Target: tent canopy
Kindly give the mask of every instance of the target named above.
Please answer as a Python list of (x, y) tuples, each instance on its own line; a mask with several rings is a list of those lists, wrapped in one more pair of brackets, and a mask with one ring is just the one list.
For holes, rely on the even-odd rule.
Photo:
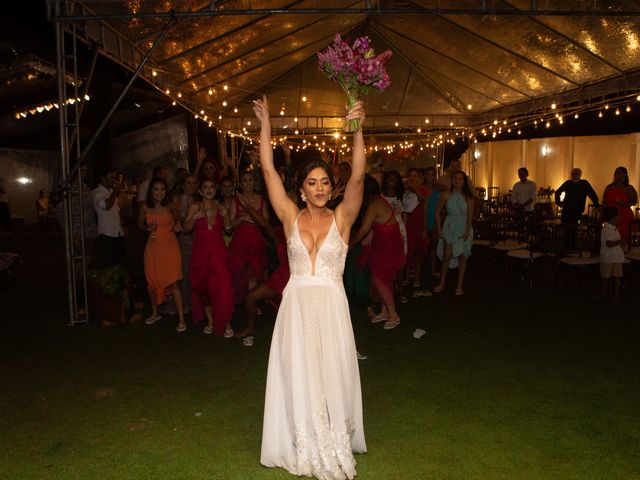
[(337, 32), (350, 41), (361, 35), (369, 36), (377, 53), (390, 48), (394, 54), (388, 66), (392, 84), (386, 92), (372, 94), (366, 99), (369, 128), (423, 125), (428, 118), (431, 125), (474, 125), (496, 115), (512, 115), (531, 110), (535, 102), (581, 103), (637, 88), (640, 63), (640, 10), (634, 1), (594, 2), (587, 0), (552, 0), (533, 2), (527, 0), (383, 1), (330, 0), (319, 2), (309, 0), (167, 1), (97, 1), (71, 2), (71, 9), (50, 12), (52, 19), (72, 21), (84, 38), (97, 42), (108, 56), (132, 69), (169, 22), (167, 35), (152, 56), (143, 74), (150, 83), (196, 113), (202, 111), (215, 123), (230, 128), (241, 128), (252, 117), (251, 100), (263, 92), (269, 96), (274, 114), (284, 110), (279, 126), (306, 128), (333, 128), (341, 126), (345, 100), (339, 87), (324, 77), (317, 67), (316, 53), (331, 43)]

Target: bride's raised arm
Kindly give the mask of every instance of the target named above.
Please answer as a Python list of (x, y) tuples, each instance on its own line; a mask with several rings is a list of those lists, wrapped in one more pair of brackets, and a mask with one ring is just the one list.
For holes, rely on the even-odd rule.
[[(366, 154), (362, 130), (365, 114), (362, 101), (358, 101), (347, 115), (346, 120), (360, 119), (360, 129), (353, 133), (353, 138), (352, 172), (345, 189), (343, 200), (336, 209), (336, 213), (341, 220), (340, 229), (348, 231), (357, 218), (363, 199), (363, 193), (366, 163)], [(344, 235), (345, 232), (340, 232)]]
[(270, 201), (277, 216), (285, 227), (285, 231), (288, 235), (288, 228), (290, 227), (299, 211), (298, 207), (287, 195), (280, 177), (274, 166), (273, 156), (273, 152), (271, 144), (271, 130), (268, 103), (265, 95), (262, 99), (254, 100), (254, 113), (261, 124), (260, 141), (260, 160), (263, 177), (267, 188)]

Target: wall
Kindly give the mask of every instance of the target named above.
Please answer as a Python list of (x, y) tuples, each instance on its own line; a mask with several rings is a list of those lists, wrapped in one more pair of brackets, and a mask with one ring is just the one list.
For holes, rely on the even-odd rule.
[[(5, 187), (8, 193), (12, 217), (23, 217), (25, 223), (32, 223), (37, 221), (36, 201), (40, 189), (45, 189), (48, 194), (57, 181), (60, 168), (59, 152), (11, 149), (0, 149), (0, 178), (4, 179)], [(20, 183), (17, 179), (25, 179), (26, 184)]]
[[(571, 169), (577, 167), (583, 170), (583, 178), (588, 179), (600, 197), (607, 184), (611, 182), (615, 168), (624, 165), (629, 171), (631, 184), (639, 190), (640, 172), (640, 133), (622, 135), (577, 137), (560, 137), (539, 139), (476, 143), (477, 159), (473, 162), (474, 152), (470, 149), (463, 160), (464, 167), (471, 175), (476, 186), (498, 186), (501, 192), (508, 192), (517, 180), (517, 169), (524, 165), (529, 171), (531, 180), (535, 181), (539, 188), (550, 186), (556, 190), (568, 177)], [(543, 147), (547, 147), (547, 154), (543, 155)]]

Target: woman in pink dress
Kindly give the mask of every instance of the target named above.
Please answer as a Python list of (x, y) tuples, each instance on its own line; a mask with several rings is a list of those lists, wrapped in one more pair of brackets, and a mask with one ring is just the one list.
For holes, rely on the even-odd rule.
[(194, 236), (189, 271), (189, 278), (192, 289), (191, 309), (194, 322), (200, 322), (206, 315), (207, 323), (204, 329), (205, 334), (215, 333), (229, 338), (234, 335), (230, 323), (234, 307), (232, 278), (229, 267), (228, 253), (223, 238), (223, 230), (230, 226), (229, 212), (215, 200), (216, 187), (213, 181), (206, 179), (200, 185), (201, 201), (196, 201), (189, 207), (183, 227), (186, 232), (193, 231)]
[(243, 303), (248, 291), (263, 281), (264, 272), (267, 266), (266, 242), (258, 222), (254, 219), (256, 213), (268, 221), (268, 214), (264, 198), (254, 192), (254, 181), (251, 172), (244, 172), (240, 178), (241, 192), (237, 194), (235, 200), (231, 206), (230, 216), (234, 232), (229, 248), (231, 259), (230, 264), (234, 282), (236, 298), (236, 303)]
[(614, 171), (614, 181), (606, 187), (603, 196), (603, 207), (616, 207), (618, 210), (618, 223), (617, 227), (620, 233), (623, 248), (628, 244), (629, 238), (630, 224), (634, 219), (634, 215), (631, 207), (637, 203), (637, 193), (634, 187), (629, 184), (629, 179), (627, 169), (621, 166)]
[(361, 226), (351, 243), (353, 245), (363, 240), (372, 228), (373, 234), (368, 262), (371, 273), (371, 279), (373, 288), (382, 301), (382, 311), (371, 319), (372, 323), (384, 322), (384, 329), (392, 329), (399, 325), (400, 318), (396, 310), (394, 295), (394, 282), (406, 259), (403, 239), (395, 210), (386, 198), (382, 196), (378, 196), (372, 201), (367, 209)]

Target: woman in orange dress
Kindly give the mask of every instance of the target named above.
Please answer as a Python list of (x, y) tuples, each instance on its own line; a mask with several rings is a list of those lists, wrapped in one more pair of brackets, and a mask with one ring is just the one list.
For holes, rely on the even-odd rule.
[(638, 202), (637, 193), (634, 187), (629, 184), (629, 179), (627, 169), (621, 166), (614, 171), (614, 181), (605, 188), (603, 195), (603, 208), (610, 207), (616, 207), (618, 210), (618, 223), (617, 227), (620, 233), (623, 248), (628, 245), (629, 239), (630, 224), (634, 219), (634, 214), (631, 207)]
[(178, 212), (174, 211), (174, 204), (168, 205), (167, 186), (164, 180), (157, 178), (151, 181), (148, 191), (146, 202), (140, 210), (138, 221), (138, 227), (149, 232), (144, 254), (144, 265), (152, 311), (151, 316), (146, 319), (146, 324), (152, 324), (161, 318), (158, 314), (157, 306), (165, 301), (165, 290), (170, 290), (178, 311), (179, 321), (176, 330), (182, 332), (186, 330), (180, 284), (182, 277), (182, 264), (179, 244), (174, 232), (181, 231)]

